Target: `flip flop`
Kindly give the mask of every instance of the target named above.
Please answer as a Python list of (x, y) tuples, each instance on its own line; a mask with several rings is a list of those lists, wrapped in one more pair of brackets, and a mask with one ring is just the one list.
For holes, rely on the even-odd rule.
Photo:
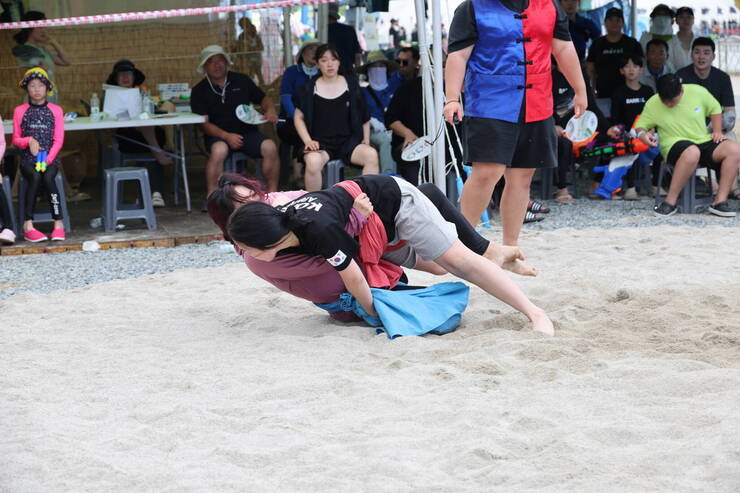
[(534, 213), (548, 213), (550, 212), (550, 208), (538, 201), (531, 201), (528, 210)]
[(528, 210), (525, 214), (524, 219), (524, 223), (538, 222), (544, 220), (544, 216), (543, 215), (534, 213)]

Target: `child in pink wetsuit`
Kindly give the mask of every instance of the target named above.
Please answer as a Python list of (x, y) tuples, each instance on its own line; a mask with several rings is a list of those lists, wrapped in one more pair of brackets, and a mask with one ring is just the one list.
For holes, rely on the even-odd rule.
[[(59, 170), (59, 164), (57, 157), (63, 146), (64, 136), (63, 112), (60, 106), (47, 102), (46, 96), (53, 86), (44, 69), (38, 67), (28, 70), (19, 86), (28, 92), (28, 102), (15, 108), (13, 118), (13, 145), (23, 150), (21, 157), (21, 172), (27, 184), (25, 200), (25, 214), (23, 226), (26, 241), (37, 242), (48, 240), (46, 236), (33, 226), (33, 214), (37, 195), (43, 181), (54, 222), (54, 228), (51, 234), (51, 240), (60, 241), (65, 239), (58, 189), (54, 180)], [(37, 166), (38, 157), (46, 153), (45, 165)]]

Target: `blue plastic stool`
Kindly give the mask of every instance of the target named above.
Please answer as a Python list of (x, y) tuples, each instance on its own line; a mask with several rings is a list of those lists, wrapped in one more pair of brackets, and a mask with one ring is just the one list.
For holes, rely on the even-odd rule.
[(8, 225), (14, 232), (16, 236), (20, 236), (20, 231), (17, 219), (14, 212), (12, 200), (12, 189), (11, 185), (10, 180), (7, 176), (3, 176), (2, 182), (2, 186), (4, 198), (6, 202), (7, 207), (10, 213), (11, 217), (12, 224)]
[[(105, 232), (114, 232), (119, 219), (144, 219), (149, 230), (156, 229), (157, 225), (151, 198), (151, 193), (147, 169), (138, 167), (116, 167), (104, 169), (104, 183), (105, 191), (103, 200), (104, 204), (103, 215)], [(119, 185), (126, 181), (139, 181), (139, 198), (136, 204), (124, 204), (120, 195), (122, 190)]]

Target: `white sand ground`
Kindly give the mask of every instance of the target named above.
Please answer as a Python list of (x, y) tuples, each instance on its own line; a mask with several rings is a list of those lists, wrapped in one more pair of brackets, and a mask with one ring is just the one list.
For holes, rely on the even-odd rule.
[[(532, 263), (542, 269), (541, 277), (517, 281), (556, 321), (558, 335), (550, 340), (530, 331), (524, 318), (475, 288), (461, 327), (451, 335), (389, 340), (365, 326), (338, 324), (305, 302), (281, 293), (251, 275), (241, 264), (119, 281), (48, 295), (17, 295), (0, 303), (0, 491), (462, 491), (735, 492), (740, 490), (740, 231), (736, 228), (659, 228), (526, 232), (522, 240)], [(430, 283), (432, 276), (412, 274), (412, 281)]]

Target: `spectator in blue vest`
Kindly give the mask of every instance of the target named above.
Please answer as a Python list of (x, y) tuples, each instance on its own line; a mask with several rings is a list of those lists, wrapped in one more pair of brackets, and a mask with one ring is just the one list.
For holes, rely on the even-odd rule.
[[(303, 142), (295, 129), (294, 120), (295, 106), (293, 98), (297, 96), (301, 87), (313, 77), (319, 74), (315, 59), (316, 48), (320, 45), (319, 41), (312, 39), (302, 44), (296, 57), (296, 64), (289, 67), (284, 72), (280, 88), (280, 113), (279, 118), (286, 121), (277, 125), (277, 132), (281, 142), (287, 143), (293, 147), (292, 157), (297, 157)], [(287, 166), (288, 163), (281, 163), (280, 182), (281, 186), (287, 185), (289, 180), (298, 181), (302, 175), (299, 166)], [(292, 177), (288, 175), (292, 167)], [(291, 164), (295, 163), (291, 158)]]
[(396, 63), (387, 59), (380, 50), (369, 52), (366, 64), (360, 67), (356, 71), (361, 74), (365, 74), (369, 83), (362, 91), (369, 110), (371, 131), (370, 143), (379, 153), (381, 172), (396, 173), (396, 164), (391, 154), (391, 132), (385, 127), (385, 112), (395, 92), (402, 83), (399, 79), (389, 77), (390, 73), (394, 72), (399, 68)]
[(591, 44), (597, 40), (601, 35), (601, 28), (597, 24), (585, 17), (578, 14), (580, 4), (580, 0), (560, 0), (560, 5), (567, 16), (569, 21), (568, 24), (570, 35), (577, 52), (578, 56), (581, 61), (585, 60), (587, 51)]

